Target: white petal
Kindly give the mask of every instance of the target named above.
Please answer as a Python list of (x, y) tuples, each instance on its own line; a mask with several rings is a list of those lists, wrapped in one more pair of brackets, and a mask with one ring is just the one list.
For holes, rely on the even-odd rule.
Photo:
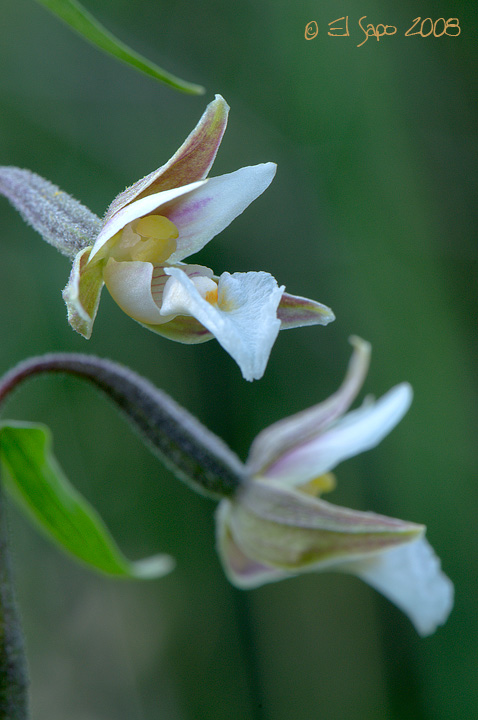
[[(273, 464), (297, 446), (301, 446), (317, 437), (349, 408), (361, 388), (369, 366), (371, 349), (370, 343), (353, 336), (350, 340), (354, 347), (354, 352), (350, 361), (345, 378), (339, 390), (326, 400), (310, 408), (277, 422), (263, 430), (256, 438), (251, 447), (247, 465), (253, 475), (269, 475), (267, 467)], [(290, 477), (292, 484), (299, 484), (303, 480)]]
[(165, 273), (174, 278), (187, 292), (181, 296), (182, 306), (176, 305), (177, 297), (173, 298), (174, 304), (169, 303), (169, 293), (173, 291), (174, 285), (164, 291), (162, 313), (190, 314), (194, 317), (211, 332), (222, 346), (237, 362), (245, 379), (250, 380), (259, 378), (263, 375), (272, 346), (280, 329), (280, 322), (277, 318), (277, 309), (284, 287), (279, 288), (274, 278), (266, 272), (225, 273), (219, 278), (218, 291), (219, 300), (217, 305), (212, 305), (203, 298), (185, 272), (175, 267), (165, 267)]
[(168, 261), (173, 264), (197, 252), (226, 227), (254, 200), (269, 186), (276, 172), (276, 166), (273, 162), (242, 168), (232, 173), (209, 179), (192, 194), (163, 208), (164, 214), (175, 224), (179, 231), (177, 250)]
[(192, 193), (198, 188), (209, 181), (205, 180), (196, 182), (177, 188), (153, 194), (128, 204), (116, 213), (105, 223), (96, 240), (89, 258), (90, 263), (93, 258), (106, 243), (110, 239), (127, 225), (137, 219), (158, 209), (164, 205)]
[(417, 540), (381, 553), (373, 558), (337, 567), (337, 569), (355, 574), (380, 592), (407, 614), (421, 636), (425, 636), (434, 632), (438, 626), (445, 622), (453, 606), (454, 592), (453, 584), (441, 570), (440, 561), (425, 538), (421, 537)]
[(412, 389), (406, 382), (392, 389), (376, 402), (365, 404), (357, 410), (350, 412), (324, 432), (290, 449), (267, 467), (262, 476), (297, 486), (329, 471), (344, 460), (376, 446), (400, 421), (410, 406), (412, 398)]
[[(189, 285), (184, 285), (169, 273), (172, 266), (156, 267), (153, 276), (153, 282), (156, 277), (159, 284), (158, 289), (153, 288), (153, 296), (160, 309), (163, 316), (191, 315), (191, 298)], [(190, 279), (202, 298), (206, 298), (209, 291), (213, 297), (218, 295), (218, 278), (214, 279), (213, 271), (204, 266), (179, 263), (176, 267)]]
[(154, 266), (150, 263), (137, 261), (125, 262), (118, 262), (110, 257), (103, 271), (103, 277), (110, 294), (123, 311), (138, 322), (149, 324), (159, 324), (168, 321), (162, 314), (152, 295), (151, 286)]

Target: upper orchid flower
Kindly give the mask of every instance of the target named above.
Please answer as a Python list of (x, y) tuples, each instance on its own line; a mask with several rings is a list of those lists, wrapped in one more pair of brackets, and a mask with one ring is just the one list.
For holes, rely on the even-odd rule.
[(91, 333), (104, 283), (123, 311), (146, 327), (171, 339), (186, 343), (200, 343), (215, 337), (239, 365), (245, 378), (250, 380), (262, 377), (273, 344), (280, 329), (316, 324), (326, 325), (335, 318), (330, 309), (314, 301), (286, 294), (271, 275), (265, 272), (224, 273), (218, 278), (208, 267), (182, 264), (184, 259), (202, 248), (266, 189), (274, 177), (276, 167), (273, 162), (242, 168), (233, 173), (207, 179), (226, 126), (229, 107), (219, 94), (207, 108), (195, 129), (167, 163), (122, 192), (111, 204), (102, 222), (90, 211), (57, 187), (30, 171), (12, 167), (0, 167), (0, 190), (44, 238), (74, 260), (69, 281), (63, 293), (71, 326), (88, 339)]
[(453, 585), (440, 569), (440, 563), (424, 536), (424, 526), (367, 512), (359, 512), (332, 505), (316, 496), (334, 487), (334, 479), (330, 472), (341, 461), (376, 445), (401, 419), (410, 405), (412, 394), (409, 384), (398, 385), (375, 403), (369, 402), (344, 416), (360, 388), (367, 370), (370, 348), (366, 342), (354, 339), (355, 350), (346, 379), (340, 389), (325, 402), (271, 426), (258, 435), (252, 446), (246, 466), (249, 480), (233, 499), (222, 499), (217, 513), (218, 549), (228, 577), (237, 587), (250, 588), (305, 572), (325, 570), (341, 571), (357, 575), (384, 594), (408, 615), (420, 634), (428, 635), (447, 619), (453, 603)]
[(180, 342), (198, 343), (215, 337), (239, 364), (245, 378), (251, 380), (262, 376), (271, 348), (280, 329), (310, 324), (326, 324), (335, 318), (331, 311), (319, 303), (287, 295), (270, 274), (264, 272), (224, 273), (217, 278), (208, 267), (182, 264), (184, 259), (200, 250), (266, 189), (274, 177), (276, 167), (272, 162), (243, 168), (227, 175), (205, 179), (213, 162), (226, 126), (228, 107), (222, 97), (216, 96), (189, 137), (167, 163), (120, 194), (111, 204), (93, 247), (84, 248), (76, 257), (69, 283), (63, 292), (72, 326), (88, 338), (90, 334), (103, 281), (117, 303), (128, 315), (153, 331)]

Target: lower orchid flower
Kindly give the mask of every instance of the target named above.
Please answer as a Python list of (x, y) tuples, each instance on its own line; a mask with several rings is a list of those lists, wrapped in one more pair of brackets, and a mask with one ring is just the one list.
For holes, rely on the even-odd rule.
[[(355, 574), (385, 595), (408, 615), (420, 634), (428, 635), (447, 619), (453, 603), (453, 585), (440, 569), (440, 562), (426, 540), (424, 525), (332, 505), (319, 497), (322, 492), (333, 489), (335, 481), (330, 471), (341, 461), (376, 445), (400, 421), (411, 403), (412, 391), (407, 383), (396, 386), (374, 403), (371, 399), (360, 408), (347, 413), (362, 384), (368, 365), (371, 346), (355, 337), (355, 349), (344, 384), (327, 401), (274, 424), (259, 434), (253, 443), (245, 465), (226, 444), (166, 394), (128, 368), (90, 355), (58, 353), (28, 359), (0, 379), (0, 404), (23, 381), (38, 374), (64, 372), (92, 383), (115, 404), (150, 448), (183, 481), (196, 491), (220, 502), (217, 511), (217, 546), (228, 579), (239, 588), (252, 588), (303, 573), (329, 570)], [(11, 478), (15, 478), (21, 492), (16, 497), (28, 496), (28, 502), (34, 505), (45, 529), (52, 534), (52, 521), (59, 516), (64, 547), (83, 558), (89, 547), (96, 553), (97, 543), (80, 543), (83, 513), (78, 513), (77, 491), (66, 482), (51, 452), (51, 445), (43, 427), (7, 422), (2, 424), (2, 446)], [(35, 437), (33, 465), (29, 470), (26, 448), (30, 446)], [(160, 573), (171, 570), (174, 562), (161, 556)], [(111, 572), (111, 552), (105, 568), (105, 556), (97, 568)]]
[(128, 188), (114, 199), (102, 221), (72, 198), (47, 181), (28, 171), (17, 168), (0, 168), (0, 189), (44, 238), (74, 260), (69, 281), (63, 293), (71, 326), (86, 338), (90, 337), (104, 283), (116, 302), (129, 316), (154, 332), (183, 343), (200, 343), (215, 337), (239, 365), (244, 377), (249, 380), (260, 378), (264, 373), (270, 352), (280, 329), (317, 324), (326, 325), (335, 318), (329, 307), (303, 297), (288, 295), (272, 276), (266, 272), (224, 273), (218, 277), (208, 267), (184, 264), (183, 260), (201, 249), (228, 225), (270, 185), (277, 167), (271, 162), (248, 167), (217, 177), (207, 178), (226, 127), (229, 107), (219, 94), (208, 106), (198, 124), (179, 149), (166, 164)]
[(251, 588), (306, 572), (329, 570), (354, 574), (378, 590), (407, 614), (420, 634), (428, 635), (447, 619), (453, 603), (453, 585), (440, 569), (440, 562), (425, 538), (425, 526), (368, 512), (360, 512), (332, 505), (319, 497), (320, 493), (334, 488), (334, 478), (330, 472), (339, 462), (377, 445), (402, 418), (411, 403), (412, 391), (408, 384), (398, 385), (376, 402), (369, 402), (344, 416), (361, 386), (368, 367), (370, 348), (367, 343), (354, 338), (355, 350), (346, 379), (338, 392), (326, 401), (303, 412), (274, 424), (259, 434), (252, 446), (246, 466), (249, 479), (232, 499), (222, 499), (217, 512), (218, 550), (228, 577), (233, 584), (241, 588)]

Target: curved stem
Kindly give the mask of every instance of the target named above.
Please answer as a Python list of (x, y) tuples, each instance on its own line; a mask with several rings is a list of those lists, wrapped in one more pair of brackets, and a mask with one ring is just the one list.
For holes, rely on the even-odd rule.
[(234, 495), (245, 476), (245, 467), (226, 444), (171, 398), (148, 381), (127, 368), (111, 361), (80, 354), (58, 353), (31, 358), (15, 367), (0, 380), (0, 404), (17, 385), (29, 377), (44, 373), (62, 373), (71, 374), (88, 380), (108, 396), (149, 446), (177, 476), (197, 491), (217, 499)]

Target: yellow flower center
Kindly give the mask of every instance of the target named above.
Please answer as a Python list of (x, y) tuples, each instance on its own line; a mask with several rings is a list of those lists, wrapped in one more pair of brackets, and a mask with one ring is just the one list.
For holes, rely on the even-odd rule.
[(136, 260), (145, 262), (160, 263), (166, 261), (177, 248), (176, 240), (179, 234), (177, 227), (166, 217), (159, 215), (151, 215), (140, 218), (132, 227), (133, 231), (142, 238), (130, 250), (132, 260)]
[(218, 289), (216, 284), (216, 287), (205, 294), (205, 300), (212, 305), (217, 304), (218, 300)]
[(329, 472), (317, 477), (302, 485), (298, 486), (298, 489), (303, 493), (315, 496), (319, 496), (324, 492), (329, 492), (336, 488), (336, 480), (334, 474)]
[(135, 261), (150, 262), (154, 264), (164, 263), (177, 249), (176, 239), (180, 236), (177, 228), (167, 217), (152, 214), (142, 217), (126, 226), (123, 230), (119, 231), (95, 256), (95, 262), (105, 257), (111, 257), (119, 262), (126, 261)]
[(206, 301), (212, 305), (216, 305), (218, 302), (218, 286), (215, 280), (206, 276), (193, 276), (191, 279), (194, 285), (200, 294)]

